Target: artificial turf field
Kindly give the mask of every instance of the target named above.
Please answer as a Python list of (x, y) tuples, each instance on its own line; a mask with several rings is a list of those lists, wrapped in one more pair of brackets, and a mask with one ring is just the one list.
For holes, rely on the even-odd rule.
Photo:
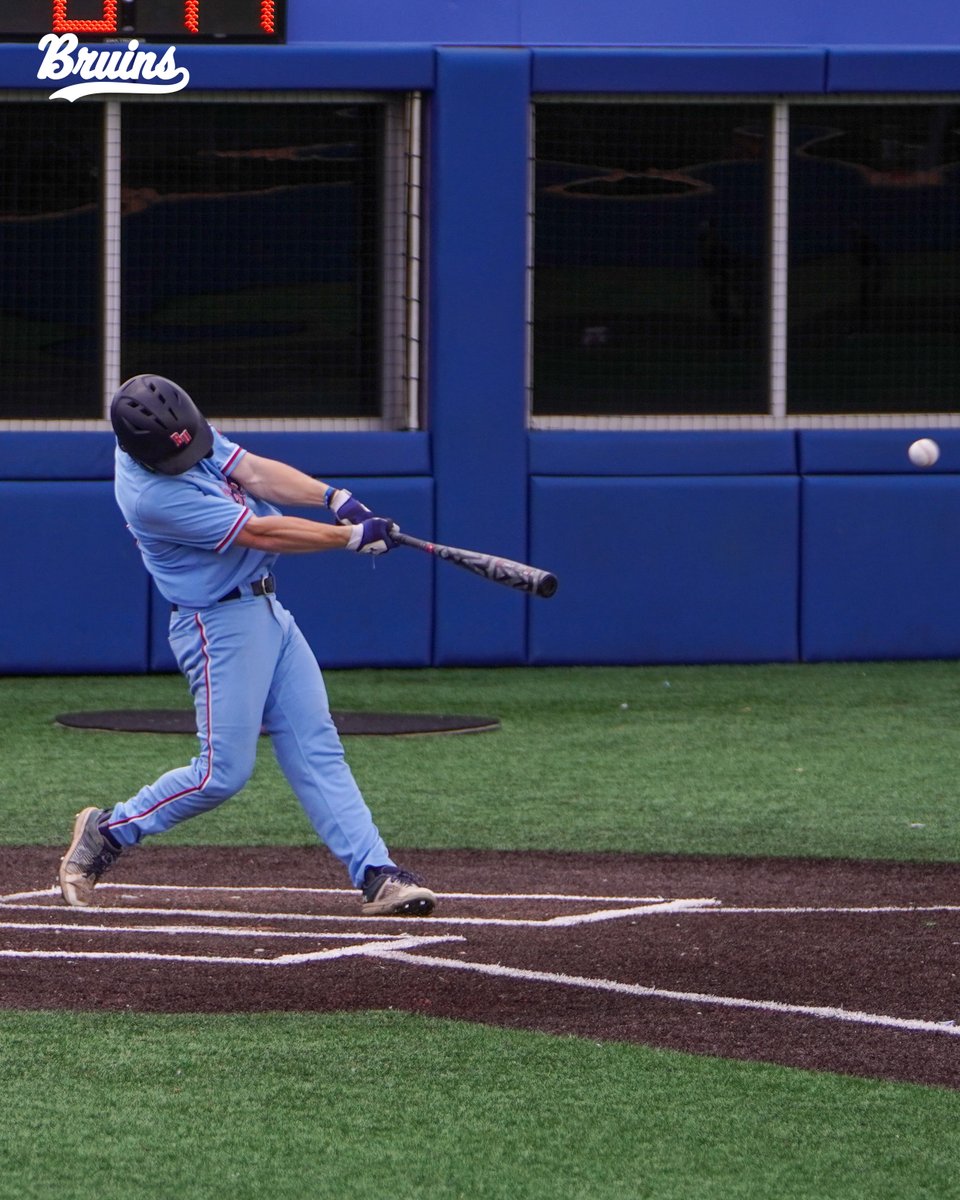
[[(946, 1197), (958, 1194), (957, 1092), (681, 1054), (639, 1046), (501, 1030), (396, 1013), (211, 1016), (6, 1011), (0, 1019), (5, 1103), (0, 1121), (0, 1196), (53, 1197), (87, 1192), (105, 1197), (326, 1196), (625, 1197)], [(347, 756), (392, 847), (567, 850), (956, 862), (958, 842), (954, 781), (960, 743), (960, 668), (954, 662), (807, 666), (332, 672), (327, 679), (334, 709), (482, 713), (500, 717), (498, 733), (418, 739), (346, 739)], [(56, 713), (81, 709), (183, 706), (185, 686), (175, 677), (10, 679), (0, 682), (2, 843), (49, 846), (55, 863), (78, 807), (119, 798), (193, 752), (193, 738), (88, 733), (56, 727)], [(312, 837), (264, 742), (252, 784), (216, 813), (179, 828), (166, 845), (303, 846)]]

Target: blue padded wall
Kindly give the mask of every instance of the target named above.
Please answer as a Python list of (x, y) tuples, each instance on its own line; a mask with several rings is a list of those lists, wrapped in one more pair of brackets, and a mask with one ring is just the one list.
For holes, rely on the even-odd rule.
[[(526, 557), (525, 304), (529, 55), (522, 51), (439, 50), (431, 143), (430, 399), (436, 503), (436, 539), (521, 560)], [(437, 575), (437, 615), (433, 656), (438, 664), (524, 661), (526, 649), (525, 611), (521, 597), (483, 584), (462, 572), (448, 568)]]
[(759, 49), (694, 48), (688, 47), (612, 49), (608, 48), (535, 48), (533, 55), (532, 91), (545, 93), (556, 92), (653, 93), (692, 92), (698, 94), (743, 93), (747, 79), (750, 91), (785, 94), (823, 91), (826, 71), (826, 53), (814, 47)]
[(0, 671), (9, 673), (141, 672), (147, 668), (147, 582), (135, 546), (114, 503), (111, 482), (0, 482), (0, 511), (4, 513), (2, 556), (11, 569), (11, 577), (0, 598)]
[(18, 431), (0, 433), (0, 480), (38, 481), (43, 480), (112, 480), (114, 469), (114, 453), (116, 442), (112, 432), (95, 432), (55, 433)]
[(960, 477), (948, 475), (807, 477), (803, 483), (801, 646), (803, 660), (927, 658), (960, 657), (960, 572), (957, 567), (956, 531), (960, 524)]
[(531, 475), (663, 476), (795, 474), (797, 470), (797, 435), (792, 430), (739, 432), (731, 430), (714, 432), (622, 431), (566, 431), (532, 432), (529, 436), (529, 469)]
[[(276, 565), (279, 599), (291, 610), (323, 667), (383, 666), (414, 667), (430, 665), (433, 622), (433, 587), (435, 564), (428, 556), (409, 549), (399, 549), (380, 559), (339, 551), (310, 555), (283, 555)], [(337, 482), (351, 489), (367, 505), (427, 538), (432, 536), (432, 482), (428, 479), (414, 478), (394, 480), (338, 478)], [(177, 669), (167, 641), (169, 606), (151, 586), (151, 667), (155, 670)], [(289, 514), (318, 519), (317, 509), (288, 509)]]
[[(804, 475), (820, 474), (869, 475), (907, 474), (916, 478), (960, 470), (960, 429), (934, 429), (915, 427), (898, 429), (858, 430), (806, 430), (797, 433), (799, 468)], [(908, 449), (913, 440), (929, 437), (936, 441), (941, 449), (941, 457), (932, 468), (918, 469), (909, 462)]]
[(531, 485), (532, 561), (557, 573), (561, 584), (552, 600), (530, 600), (530, 660), (535, 663), (666, 663), (788, 661), (797, 658), (799, 483), (794, 477), (636, 479), (592, 478), (570, 479), (535, 477)]

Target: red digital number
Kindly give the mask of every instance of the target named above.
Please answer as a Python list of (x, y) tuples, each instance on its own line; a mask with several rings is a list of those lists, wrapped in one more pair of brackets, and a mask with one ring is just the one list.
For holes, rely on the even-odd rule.
[(184, 7), (184, 24), (187, 30), (194, 34), (199, 34), (199, 26), (200, 4), (199, 0), (185, 0)]
[[(200, 14), (201, 0), (184, 0), (184, 26), (192, 34), (200, 34)], [(271, 34), (275, 33), (275, 0), (260, 0), (260, 28), (266, 33)]]
[(106, 33), (116, 33), (118, 29), (117, 14), (118, 0), (103, 0), (103, 16), (101, 20), (70, 20), (67, 15), (68, 9), (68, 0), (53, 0), (52, 32), (57, 33)]

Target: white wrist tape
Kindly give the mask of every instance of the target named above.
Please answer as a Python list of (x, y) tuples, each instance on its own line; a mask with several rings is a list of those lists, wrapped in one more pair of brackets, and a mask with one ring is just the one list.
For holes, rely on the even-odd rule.
[(350, 536), (345, 548), (351, 550), (356, 551), (358, 548), (363, 535), (363, 528), (362, 524), (350, 526)]

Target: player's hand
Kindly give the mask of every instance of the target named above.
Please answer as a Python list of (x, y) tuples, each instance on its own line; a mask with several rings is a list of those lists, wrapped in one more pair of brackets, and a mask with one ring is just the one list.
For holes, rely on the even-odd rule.
[(371, 517), (354, 526), (346, 548), (363, 554), (379, 555), (386, 553), (398, 544), (390, 534), (399, 528), (390, 518)]
[(354, 498), (350, 491), (346, 489), (337, 489), (330, 497), (329, 507), (339, 524), (360, 524), (374, 515), (371, 510)]

